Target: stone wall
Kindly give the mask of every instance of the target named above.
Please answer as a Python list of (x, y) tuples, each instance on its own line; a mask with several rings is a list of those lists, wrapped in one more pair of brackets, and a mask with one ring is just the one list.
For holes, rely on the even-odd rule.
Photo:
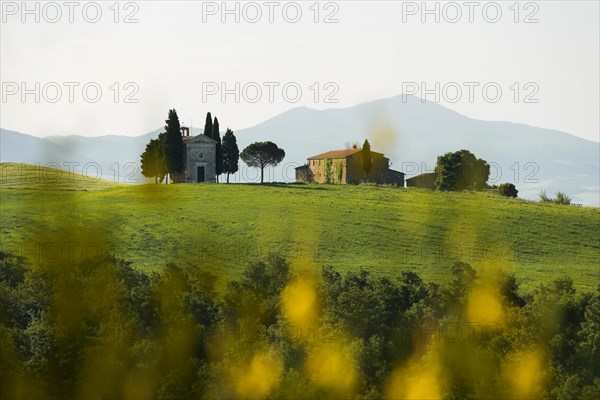
[[(372, 164), (370, 173), (368, 177), (368, 182), (381, 183), (385, 183), (385, 178), (387, 171), (389, 168), (389, 160), (380, 153), (372, 152)], [(356, 184), (365, 181), (365, 175), (362, 163), (362, 152), (360, 152), (352, 155), (347, 158), (347, 183)]]
[[(341, 183), (346, 184), (357, 184), (365, 181), (365, 176), (362, 164), (362, 160), (361, 151), (343, 158), (332, 158), (333, 182), (337, 184), (341, 182), (337, 182), (339, 164), (342, 163), (342, 178)], [(389, 161), (382, 153), (372, 152), (372, 166), (368, 181), (375, 183), (389, 183), (404, 186), (404, 174), (389, 169)], [(313, 159), (308, 161), (307, 165), (311, 173), (312, 182), (321, 183), (325, 183), (326, 179), (325, 174), (325, 165), (326, 159)], [(296, 178), (298, 182), (306, 182), (307, 175), (304, 171), (300, 172), (298, 168)]]
[(208, 137), (196, 137), (185, 142), (186, 150), (186, 182), (198, 182), (198, 167), (204, 167), (205, 173), (205, 182), (216, 182), (216, 159), (216, 142)]
[[(311, 171), (313, 181), (317, 183), (326, 183), (325, 168), (325, 159), (318, 159), (316, 160), (308, 160), (308, 165)], [(343, 170), (342, 179), (342, 183), (347, 183), (346, 178), (346, 158), (337, 159), (332, 159), (332, 173), (334, 182), (337, 183), (337, 169), (339, 168), (339, 164), (341, 161)]]
[(296, 178), (296, 182), (306, 183), (310, 183), (313, 182), (312, 172), (311, 171), (309, 166), (308, 165), (304, 165), (295, 169)]
[(424, 173), (406, 180), (407, 187), (415, 187), (420, 188), (435, 189), (436, 187), (435, 180), (436, 182), (436, 175), (433, 171), (432, 173)]

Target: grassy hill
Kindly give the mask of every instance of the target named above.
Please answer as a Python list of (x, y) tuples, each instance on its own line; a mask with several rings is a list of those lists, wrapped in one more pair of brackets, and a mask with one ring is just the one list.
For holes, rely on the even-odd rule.
[[(135, 266), (147, 271), (158, 271), (165, 263), (190, 264), (215, 272), (222, 285), (230, 278), (237, 276), (248, 262), (276, 253), (287, 256), (297, 268), (318, 268), (322, 265), (331, 265), (340, 270), (368, 269), (377, 275), (392, 275), (401, 270), (416, 270), (425, 278), (441, 281), (449, 278), (449, 267), (456, 260), (468, 262), (480, 271), (503, 271), (514, 273), (526, 287), (531, 283), (563, 276), (573, 277), (578, 287), (595, 288), (599, 281), (600, 249), (600, 217), (598, 209), (544, 204), (504, 198), (491, 193), (444, 193), (415, 189), (402, 189), (368, 186), (284, 185), (245, 185), (205, 184), (118, 186), (108, 183), (88, 185), (80, 180), (72, 184), (60, 183), (54, 187), (67, 190), (31, 190), (24, 187), (41, 189), (39, 185), (27, 185), (3, 176), (0, 206), (2, 231), (2, 251), (23, 256), (33, 260), (64, 264), (95, 257), (99, 252), (113, 254), (133, 262)], [(103, 190), (75, 190), (107, 187)]]
[(20, 163), (0, 163), (0, 189), (42, 189), (65, 190), (92, 190), (118, 186), (120, 184), (95, 177), (98, 171), (93, 168), (88, 169), (87, 175), (71, 172), (67, 170), (52, 168), (45, 166)]

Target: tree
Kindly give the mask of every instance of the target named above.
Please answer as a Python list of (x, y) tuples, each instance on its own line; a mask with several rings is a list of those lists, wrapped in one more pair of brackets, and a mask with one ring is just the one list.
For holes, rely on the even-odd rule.
[(324, 169), (325, 183), (330, 184), (332, 184), (334, 179), (333, 163), (331, 158), (326, 158), (324, 162)]
[(556, 194), (556, 198), (551, 198), (547, 195), (545, 191), (541, 191), (538, 195), (540, 199), (541, 202), (548, 202), (558, 204), (566, 205), (570, 205), (572, 200), (569, 196), (562, 192), (557, 192)]
[(256, 142), (251, 144), (242, 151), (240, 157), (248, 166), (262, 169), (261, 170), (261, 184), (264, 180), (264, 168), (269, 165), (276, 166), (282, 161), (285, 156), (285, 151), (277, 147), (275, 143), (269, 141), (265, 142)]
[(217, 117), (215, 115), (214, 122), (212, 129), (212, 138), (217, 142), (216, 144), (215, 165), (216, 170), (215, 172), (218, 183), (218, 178), (221, 173), (222, 175), (223, 163), (222, 147), (221, 138), (219, 124)]
[(337, 165), (337, 171), (336, 169), (337, 176), (337, 180), (338, 184), (341, 184), (342, 182), (343, 174), (343, 170), (344, 166), (342, 161), (338, 161), (340, 162)]
[(581, 357), (588, 364), (597, 371), (600, 370), (600, 287), (599, 285), (594, 295), (584, 310), (584, 321), (582, 322), (580, 330), (578, 334), (580, 340), (578, 345)]
[(460, 155), (450, 152), (443, 155), (438, 156), (435, 171), (436, 180), (435, 185), (438, 190), (447, 191), (454, 190), (456, 186), (458, 170), (458, 166), (460, 163)]
[(362, 165), (366, 180), (368, 180), (368, 177), (370, 174), (372, 166), (372, 156), (370, 148), (370, 145), (367, 139), (365, 139), (362, 149)]
[(445, 295), (449, 304), (456, 303), (460, 303), (466, 300), (467, 295), (477, 279), (477, 273), (468, 263), (461, 261), (455, 261), (451, 268), (451, 274), (452, 278), (445, 291)]
[(513, 183), (503, 183), (498, 186), (499, 193), (503, 196), (516, 198), (518, 193), (518, 191)]
[(213, 130), (213, 126), (212, 117), (210, 112), (208, 112), (206, 116), (206, 120), (203, 134), (207, 136), (212, 138)]
[(455, 152), (449, 152), (438, 157), (435, 169), (436, 179), (436, 188), (439, 190), (448, 191), (471, 190), (480, 190), (484, 188), (489, 177), (490, 169), (489, 165), (484, 159), (479, 159), (472, 153), (467, 150), (462, 150)]
[(165, 147), (164, 151), (168, 173), (172, 175), (179, 173), (183, 170), (184, 164), (184, 146), (183, 139), (181, 135), (181, 126), (175, 109), (169, 110), (169, 116), (166, 122), (165, 128), (166, 134)]
[(472, 153), (467, 150), (460, 150), (459, 153), (461, 157), (461, 174), (459, 175), (458, 190), (480, 190), (486, 187), (486, 185), (490, 172), (489, 164), (484, 159), (479, 159)]
[(223, 138), (222, 145), (222, 172), (227, 174), (227, 183), (229, 183), (229, 175), (234, 173), (238, 171), (239, 151), (237, 144), (236, 138), (232, 130), (228, 128)]
[(157, 178), (158, 174), (156, 168), (155, 157), (157, 145), (155, 144), (157, 143), (156, 139), (152, 139), (146, 146), (145, 150), (141, 156), (141, 169), (142, 175), (149, 178), (154, 177), (155, 179), (155, 183), (157, 183)]
[(542, 190), (538, 195), (540, 199), (541, 202), (553, 202), (553, 200), (547, 195), (546, 191)]
[(162, 132), (157, 139), (153, 139), (148, 143), (144, 152), (141, 156), (141, 166), (142, 174), (147, 177), (155, 177), (155, 183), (162, 182), (167, 173), (167, 169), (165, 157), (165, 148), (166, 132)]
[(569, 196), (562, 192), (557, 192), (556, 195), (556, 199), (553, 201), (557, 204), (570, 205), (571, 203), (571, 199)]

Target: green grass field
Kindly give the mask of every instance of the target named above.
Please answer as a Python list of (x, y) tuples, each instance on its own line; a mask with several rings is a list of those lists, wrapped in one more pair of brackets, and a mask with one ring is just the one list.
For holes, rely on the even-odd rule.
[(277, 253), (284, 255), (298, 268), (314, 268), (329, 264), (341, 271), (365, 268), (377, 275), (391, 275), (402, 270), (414, 270), (425, 278), (440, 281), (447, 279), (450, 265), (457, 260), (468, 262), (480, 271), (500, 269), (515, 274), (526, 288), (532, 283), (569, 275), (579, 288), (596, 288), (600, 278), (600, 209), (545, 204), (505, 198), (493, 193), (442, 193), (425, 190), (368, 186), (203, 184), (126, 186), (104, 181), (93, 182), (83, 177), (56, 179), (52, 182), (37, 182), (17, 176), (11, 164), (2, 164), (0, 213), (2, 252), (25, 256), (31, 260), (67, 264), (74, 260), (91, 258), (100, 252), (114, 254), (131, 262), (144, 271), (159, 271), (165, 263), (191, 264), (214, 272), (222, 284), (239, 274), (247, 263)]

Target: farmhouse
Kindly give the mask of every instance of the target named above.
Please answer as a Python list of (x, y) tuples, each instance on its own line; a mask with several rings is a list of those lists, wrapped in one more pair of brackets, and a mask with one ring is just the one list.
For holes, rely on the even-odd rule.
[(216, 182), (216, 146), (217, 142), (211, 138), (203, 134), (192, 136), (189, 135), (189, 128), (182, 126), (181, 131), (184, 143), (184, 172), (174, 177), (174, 182), (178, 183), (203, 182)]
[[(331, 171), (332, 183), (349, 184), (357, 184), (366, 179), (362, 164), (362, 149), (354, 145), (351, 149), (341, 150), (334, 150), (307, 158), (307, 164), (296, 168), (296, 181), (308, 183), (310, 182), (323, 183), (327, 182), (326, 166), (329, 162), (331, 166)], [(390, 169), (389, 166), (389, 159), (381, 153), (371, 151), (372, 159), (372, 165), (370, 173), (368, 177), (368, 182), (394, 184), (404, 187), (404, 173)]]

